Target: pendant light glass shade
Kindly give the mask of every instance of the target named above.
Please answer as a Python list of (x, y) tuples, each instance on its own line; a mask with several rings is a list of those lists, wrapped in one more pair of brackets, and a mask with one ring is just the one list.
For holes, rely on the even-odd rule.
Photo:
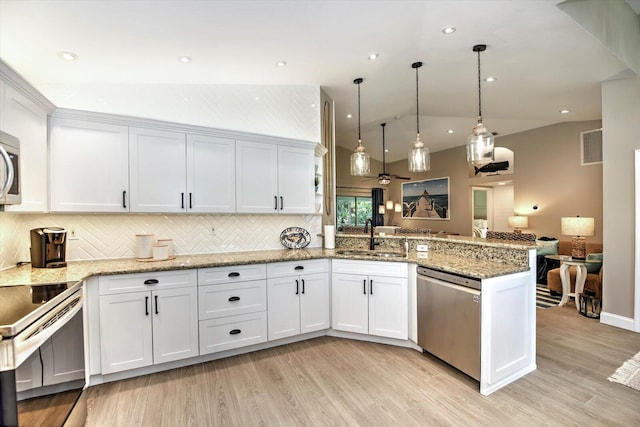
[(480, 52), (486, 51), (486, 45), (475, 45), (472, 51), (477, 52), (478, 60), (478, 124), (473, 128), (472, 133), (467, 139), (467, 162), (476, 165), (480, 165), (492, 162), (494, 159), (494, 136), (486, 127), (483, 123), (481, 107), (481, 82), (480, 59)]
[(360, 113), (360, 84), (363, 82), (363, 78), (358, 78), (353, 81), (358, 87), (358, 144), (355, 149), (355, 152), (351, 155), (350, 162), (350, 171), (352, 176), (364, 176), (370, 174), (370, 158), (369, 154), (365, 152), (365, 149), (361, 142)]
[(408, 154), (408, 167), (410, 172), (427, 172), (430, 168), (430, 156), (428, 148), (426, 148), (424, 144), (420, 139), (419, 120), (418, 73), (418, 69), (422, 66), (422, 62), (416, 62), (411, 65), (416, 71), (416, 141), (413, 142), (413, 145)]

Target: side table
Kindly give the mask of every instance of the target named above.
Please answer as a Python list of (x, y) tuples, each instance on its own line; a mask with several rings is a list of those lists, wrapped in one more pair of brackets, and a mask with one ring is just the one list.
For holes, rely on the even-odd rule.
[[(562, 298), (558, 305), (562, 306), (566, 305), (570, 297), (574, 297), (576, 309), (579, 310), (578, 297), (583, 291), (587, 275), (586, 263), (585, 259), (577, 259), (566, 256), (556, 255), (546, 255), (545, 258), (561, 262), (560, 269), (560, 276), (562, 284)], [(574, 265), (576, 268), (576, 281), (574, 291), (572, 294), (571, 287), (569, 267)], [(589, 261), (589, 263), (598, 263), (598, 261)]]

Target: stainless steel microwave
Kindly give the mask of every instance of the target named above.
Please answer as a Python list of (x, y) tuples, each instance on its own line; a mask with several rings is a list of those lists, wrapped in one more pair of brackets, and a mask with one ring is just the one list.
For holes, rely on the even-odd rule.
[(0, 130), (0, 205), (13, 204), (21, 204), (20, 159), (20, 143), (19, 139)]

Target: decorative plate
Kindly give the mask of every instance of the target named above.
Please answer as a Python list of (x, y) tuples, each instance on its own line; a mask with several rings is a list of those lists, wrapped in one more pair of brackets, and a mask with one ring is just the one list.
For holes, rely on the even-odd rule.
[(309, 244), (311, 239), (310, 235), (308, 231), (302, 228), (298, 227), (290, 227), (282, 231), (280, 238), (282, 245), (290, 249), (300, 249), (305, 247)]

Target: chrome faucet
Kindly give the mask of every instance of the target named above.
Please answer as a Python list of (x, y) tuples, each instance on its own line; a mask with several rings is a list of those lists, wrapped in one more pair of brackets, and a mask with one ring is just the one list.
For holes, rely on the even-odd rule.
[(366, 223), (365, 221), (364, 233), (367, 233), (369, 230), (368, 226), (370, 225), (371, 226), (370, 231), (370, 239), (369, 250), (374, 250), (376, 245), (377, 245), (381, 244), (379, 242), (375, 242), (374, 235), (374, 228), (372, 219), (367, 219)]

